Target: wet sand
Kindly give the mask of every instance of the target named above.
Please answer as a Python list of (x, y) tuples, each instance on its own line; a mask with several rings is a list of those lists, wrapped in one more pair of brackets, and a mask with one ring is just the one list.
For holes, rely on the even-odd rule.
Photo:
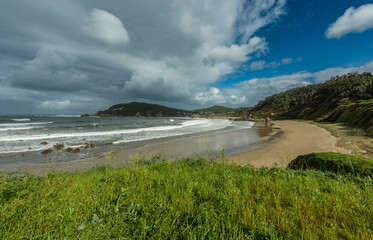
[(260, 167), (264, 166), (267, 167), (277, 165), (285, 168), (289, 162), (297, 157), (297, 156), (307, 154), (314, 152), (330, 152), (349, 153), (346, 149), (336, 146), (337, 138), (335, 137), (328, 131), (315, 125), (306, 122), (286, 120), (283, 121), (275, 121), (273, 127), (274, 129), (279, 128), (284, 133), (283, 136), (272, 143), (254, 151), (249, 151), (229, 156), (229, 160), (240, 165), (245, 165), (250, 164), (256, 167)]
[(263, 123), (258, 123), (251, 129), (226, 130), (203, 134), (195, 136), (186, 136), (174, 139), (157, 140), (157, 142), (151, 142), (147, 145), (139, 147), (116, 151), (110, 161), (104, 153), (100, 156), (67, 162), (62, 162), (38, 164), (6, 164), (0, 165), (0, 169), (8, 171), (25, 171), (35, 175), (43, 175), (52, 171), (67, 171), (69, 172), (80, 171), (98, 166), (104, 166), (109, 163), (112, 167), (119, 167), (124, 165), (128, 165), (130, 158), (136, 154), (149, 158), (158, 153), (162, 153), (165, 159), (172, 160), (179, 158), (198, 156), (206, 156), (210, 158), (214, 158), (219, 156), (224, 151), (230, 161), (234, 162), (240, 165), (245, 165), (250, 164), (257, 167), (278, 165), (283, 167), (299, 155), (315, 152), (335, 152), (348, 153), (345, 149), (336, 146), (337, 138), (331, 135), (331, 133), (324, 129), (308, 123), (295, 121), (285, 120), (287, 121), (275, 121), (270, 126)]
[[(109, 160), (109, 164), (114, 167), (119, 167), (128, 164), (131, 157), (137, 154), (142, 155), (148, 158), (158, 153), (162, 153), (164, 158), (168, 160), (174, 160), (180, 158), (199, 156), (206, 156), (210, 158), (214, 158), (221, 155), (223, 149), (225, 154), (230, 155), (236, 154), (241, 152), (250, 151), (260, 148), (274, 141), (282, 135), (282, 132), (278, 130), (273, 131), (271, 127), (262, 123), (256, 123), (253, 128), (239, 129), (227, 129), (203, 133), (196, 135), (189, 135), (172, 138), (157, 139), (143, 144), (139, 147), (132, 147), (128, 149), (122, 149), (114, 150), (113, 158)], [(98, 166), (105, 166), (108, 162), (107, 154), (101, 154), (101, 156), (66, 162), (39, 163), (22, 163), (4, 164), (0, 165), (0, 169), (8, 171), (27, 171), (34, 175), (43, 175), (51, 171), (69, 171), (67, 172), (81, 171)]]

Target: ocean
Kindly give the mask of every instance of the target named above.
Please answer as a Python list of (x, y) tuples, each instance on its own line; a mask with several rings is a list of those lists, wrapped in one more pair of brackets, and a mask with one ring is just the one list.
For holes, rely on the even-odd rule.
[[(0, 115), (0, 164), (19, 163), (40, 163), (44, 161), (42, 156), (54, 156), (47, 161), (71, 161), (94, 156), (113, 149), (124, 149), (132, 147), (140, 146), (142, 142), (157, 139), (180, 136), (218, 130), (231, 129), (251, 128), (255, 123), (249, 122), (237, 122), (226, 119), (201, 119), (179, 118), (146, 118), (114, 117), (80, 117), (80, 115)], [(49, 149), (53, 150), (53, 154), (42, 154), (42, 152)], [(63, 149), (59, 151), (56, 150), (59, 144)]]

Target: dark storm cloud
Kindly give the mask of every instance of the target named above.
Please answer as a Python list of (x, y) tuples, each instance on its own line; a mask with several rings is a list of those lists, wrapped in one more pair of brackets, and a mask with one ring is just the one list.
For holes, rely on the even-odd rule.
[[(190, 1), (152, 0), (98, 1), (17, 0), (0, 2), (0, 77), (1, 113), (13, 108), (19, 108), (21, 102), (27, 102), (29, 111), (50, 112), (94, 111), (119, 102), (143, 99), (149, 101), (166, 103), (175, 106), (216, 104), (242, 105), (247, 103), (247, 96), (237, 89), (220, 90), (209, 86), (223, 76), (234, 71), (236, 67), (258, 53), (265, 54), (267, 46), (265, 38), (254, 36), (256, 30), (274, 21), (283, 13), (284, 1), (249, 1), (249, 5), (244, 5), (244, 0)], [(239, 22), (241, 38), (240, 44), (235, 43), (237, 22)], [(258, 17), (247, 17), (248, 12)]]

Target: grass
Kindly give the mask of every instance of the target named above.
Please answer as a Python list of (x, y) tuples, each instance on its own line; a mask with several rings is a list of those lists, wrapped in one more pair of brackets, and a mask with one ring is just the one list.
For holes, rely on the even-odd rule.
[(350, 127), (345, 124), (337, 123), (322, 123), (310, 122), (331, 132), (334, 136), (338, 138), (337, 145), (348, 150), (351, 154), (369, 158), (373, 158), (373, 136), (368, 134), (362, 129)]
[(364, 177), (368, 176), (373, 178), (373, 159), (350, 155), (330, 152), (325, 153), (313, 153), (299, 156), (295, 159), (289, 163), (289, 168), (302, 170), (309, 169), (313, 169), (323, 171), (327, 171), (339, 174), (350, 175), (354, 175)]
[(42, 178), (26, 175), (9, 176), (3, 173), (0, 180), (0, 239), (7, 239), (185, 239), (353, 239), (371, 239), (373, 235), (373, 183), (371, 177), (363, 178), (311, 170), (303, 171), (290, 169), (241, 167), (225, 163), (224, 158), (218, 162), (198, 157), (172, 162), (165, 161), (161, 155), (156, 155), (151, 160), (135, 159), (129, 167), (114, 169), (109, 166), (92, 169), (83, 173), (50, 173)]

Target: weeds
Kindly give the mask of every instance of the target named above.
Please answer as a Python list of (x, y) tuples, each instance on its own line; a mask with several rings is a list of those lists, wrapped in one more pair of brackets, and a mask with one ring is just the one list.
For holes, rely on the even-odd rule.
[(28, 175), (19, 175), (9, 176), (2, 172), (0, 180), (0, 239), (7, 239), (65, 239), (119, 239), (289, 239), (371, 239), (373, 235), (373, 213), (371, 209), (373, 202), (373, 186), (371, 178), (359, 178), (351, 175), (347, 177), (332, 173), (325, 173), (313, 170), (304, 171), (276, 168), (264, 168), (242, 167), (198, 157), (185, 159), (176, 162), (166, 161), (160, 153), (147, 160), (139, 156), (134, 156), (131, 166), (115, 169), (108, 166), (89, 170), (83, 173), (51, 173), (44, 177), (36, 177)]

